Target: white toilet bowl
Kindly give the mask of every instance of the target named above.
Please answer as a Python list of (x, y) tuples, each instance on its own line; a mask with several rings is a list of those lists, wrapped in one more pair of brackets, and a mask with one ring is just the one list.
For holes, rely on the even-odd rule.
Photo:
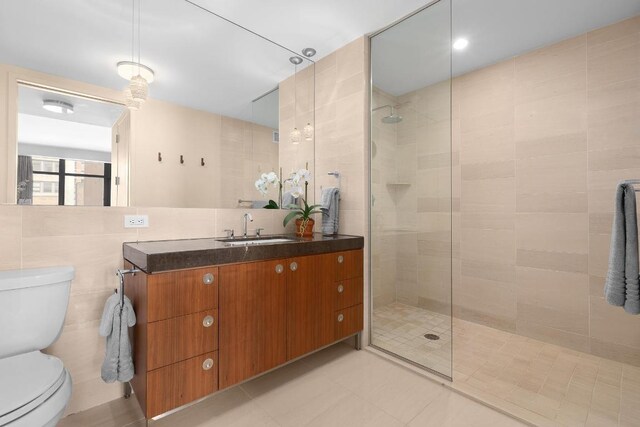
[(0, 272), (0, 427), (34, 427), (55, 426), (62, 416), (71, 396), (72, 384), (71, 378), (60, 359), (39, 352), (54, 342), (60, 335), (64, 321), (69, 297), (70, 283), (74, 276), (74, 271), (72, 267), (51, 268), (5, 271)]

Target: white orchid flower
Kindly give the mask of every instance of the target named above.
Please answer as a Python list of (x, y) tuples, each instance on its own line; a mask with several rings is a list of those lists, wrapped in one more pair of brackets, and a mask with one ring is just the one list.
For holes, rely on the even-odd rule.
[(267, 174), (266, 175), (266, 181), (270, 183), (275, 185), (276, 184), (279, 182), (278, 177), (275, 173), (276, 172), (271, 172)]
[(291, 188), (290, 193), (291, 191), (292, 196), (296, 198), (300, 197), (303, 193), (304, 189), (300, 186), (296, 186), (296, 187)]
[(264, 195), (268, 194), (267, 193), (267, 188), (265, 180), (259, 179), (255, 182), (255, 186), (258, 191)]

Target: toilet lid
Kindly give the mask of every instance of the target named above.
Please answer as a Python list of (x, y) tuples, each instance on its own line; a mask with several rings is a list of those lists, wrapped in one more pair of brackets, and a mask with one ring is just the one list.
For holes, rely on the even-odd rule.
[(0, 359), (0, 401), (0, 426), (10, 418), (13, 419), (23, 415), (42, 402), (57, 390), (65, 379), (65, 371), (62, 362), (57, 358), (42, 353), (37, 351)]

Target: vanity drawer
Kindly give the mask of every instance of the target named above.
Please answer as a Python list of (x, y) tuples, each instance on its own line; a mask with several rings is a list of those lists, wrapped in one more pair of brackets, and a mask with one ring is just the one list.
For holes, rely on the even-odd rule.
[(363, 329), (363, 305), (359, 303), (359, 305), (336, 311), (334, 315), (334, 339), (337, 340), (347, 337), (356, 333)]
[(360, 250), (345, 251), (332, 254), (334, 261), (334, 266), (336, 274), (335, 280), (338, 281), (354, 278), (363, 277), (363, 252), (360, 248)]
[(151, 418), (215, 392), (218, 387), (218, 352), (212, 352), (148, 372), (147, 381), (147, 418)]
[(148, 354), (147, 369), (152, 370), (205, 353), (217, 350), (218, 346), (218, 311), (214, 309), (147, 324), (148, 342)]
[(348, 279), (337, 282), (333, 284), (334, 304), (335, 309), (342, 309), (363, 303), (363, 278), (356, 278), (354, 279)]
[(148, 275), (148, 305), (148, 322), (152, 322), (199, 312), (209, 309), (217, 309), (218, 295), (218, 267), (209, 267), (187, 270), (182, 270)]

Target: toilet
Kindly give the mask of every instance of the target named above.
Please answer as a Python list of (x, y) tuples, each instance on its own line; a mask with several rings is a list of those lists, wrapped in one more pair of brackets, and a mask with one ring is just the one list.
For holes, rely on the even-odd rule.
[(0, 426), (17, 427), (34, 427), (55, 426), (62, 416), (71, 396), (72, 386), (71, 378), (60, 359), (40, 352), (57, 340), (61, 333), (68, 304), (71, 281), (74, 277), (74, 267), (53, 267), (45, 268), (0, 271)]

